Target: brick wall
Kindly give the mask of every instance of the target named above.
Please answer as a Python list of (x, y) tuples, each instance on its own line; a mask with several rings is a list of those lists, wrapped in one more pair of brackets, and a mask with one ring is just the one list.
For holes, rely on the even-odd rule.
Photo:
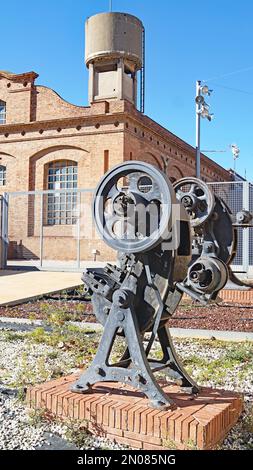
[[(0, 188), (0, 192), (27, 191), (47, 189), (46, 170), (50, 162), (58, 160), (74, 160), (78, 165), (78, 188), (94, 188), (106, 170), (126, 160), (142, 160), (155, 165), (167, 173), (172, 180), (187, 176), (195, 176), (195, 150), (188, 144), (139, 112), (128, 101), (106, 101), (94, 103), (89, 107), (78, 107), (66, 102), (52, 90), (45, 87), (35, 85), (36, 74), (32, 72), (27, 74), (13, 75), (0, 72), (0, 100), (7, 102), (7, 117), (6, 124), (0, 125), (0, 163), (7, 168), (6, 186)], [(14, 258), (18, 253), (33, 257), (39, 257), (40, 209), (39, 203), (27, 196), (17, 197), (11, 196), (9, 225), (11, 245), (10, 253)], [(73, 234), (75, 227), (63, 226), (44, 226), (44, 257), (50, 259), (75, 259), (77, 250), (76, 240)], [(97, 249), (101, 254), (98, 259), (108, 258), (112, 259), (114, 255), (103, 243), (92, 236), (81, 241), (81, 258), (92, 259), (92, 249)], [(220, 166), (203, 155), (202, 162), (203, 178), (208, 181), (230, 180), (230, 175)], [(84, 224), (89, 220), (90, 214), (83, 213)]]

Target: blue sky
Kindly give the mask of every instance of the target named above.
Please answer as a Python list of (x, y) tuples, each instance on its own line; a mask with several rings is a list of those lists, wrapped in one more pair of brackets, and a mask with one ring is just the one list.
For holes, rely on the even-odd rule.
[[(227, 168), (233, 165), (229, 144), (235, 143), (240, 147), (241, 153), (236, 168), (242, 175), (247, 169), (247, 177), (253, 181), (253, 147), (252, 143), (253, 81), (253, 2), (249, 0), (234, 2), (226, 0), (199, 1), (193, 0), (113, 0), (113, 10), (128, 12), (141, 18), (146, 28), (146, 113), (151, 117), (191, 144), (195, 146), (195, 80), (211, 79), (208, 83), (214, 90), (212, 97), (208, 99), (215, 117), (213, 122), (202, 121), (202, 149), (217, 150), (225, 150), (225, 153), (207, 154)], [(84, 22), (86, 17), (99, 12), (108, 11), (110, 0), (43, 0), (43, 2), (12, 0), (12, 2), (1, 2), (1, 19), (0, 70), (7, 70), (18, 73), (33, 70), (40, 74), (38, 83), (51, 87), (67, 100), (76, 104), (87, 105), (87, 73), (84, 63)]]

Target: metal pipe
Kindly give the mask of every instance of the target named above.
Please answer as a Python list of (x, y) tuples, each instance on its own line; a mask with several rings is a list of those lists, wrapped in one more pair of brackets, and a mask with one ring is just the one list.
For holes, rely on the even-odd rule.
[(145, 109), (145, 28), (143, 28), (142, 35), (142, 59), (141, 78), (141, 82), (140, 89), (141, 87), (140, 94), (140, 110), (144, 115)]

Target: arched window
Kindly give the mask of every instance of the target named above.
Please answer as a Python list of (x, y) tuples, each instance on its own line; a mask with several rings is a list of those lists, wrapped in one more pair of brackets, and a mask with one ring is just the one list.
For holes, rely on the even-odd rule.
[(5, 124), (6, 122), (6, 103), (4, 101), (0, 100), (0, 124)]
[(0, 165), (0, 186), (5, 186), (6, 184), (6, 167), (2, 165)]
[[(47, 225), (71, 225), (76, 224), (76, 215), (75, 213), (77, 200), (77, 196), (76, 192), (68, 191), (77, 188), (78, 167), (76, 162), (69, 160), (62, 160), (53, 162), (48, 165), (47, 178), (47, 184), (48, 190), (52, 190), (55, 192), (48, 195), (47, 216)], [(57, 190), (67, 190), (66, 192), (57, 192)]]

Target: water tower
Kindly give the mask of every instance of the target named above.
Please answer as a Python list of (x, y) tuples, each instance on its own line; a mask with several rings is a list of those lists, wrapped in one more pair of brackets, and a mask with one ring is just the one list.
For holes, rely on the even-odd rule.
[(100, 100), (123, 99), (128, 100), (136, 106), (138, 93), (137, 80), (138, 71), (141, 71), (141, 108), (144, 108), (144, 28), (142, 22), (134, 16), (128, 14), (111, 12), (98, 14), (87, 19), (86, 23), (85, 61), (89, 71), (89, 103)]

